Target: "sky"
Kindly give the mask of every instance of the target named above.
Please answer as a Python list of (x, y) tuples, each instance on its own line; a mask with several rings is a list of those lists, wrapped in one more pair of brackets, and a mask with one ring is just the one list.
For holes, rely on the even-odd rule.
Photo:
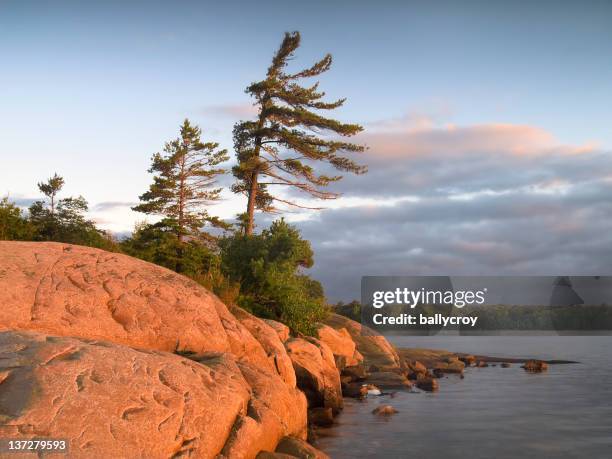
[[(24, 206), (41, 196), (35, 184), (56, 172), (65, 177), (64, 196), (81, 194), (90, 202), (90, 216), (103, 228), (123, 235), (145, 217), (130, 210), (152, 180), (147, 172), (152, 154), (177, 135), (180, 123), (187, 117), (203, 128), (205, 138), (232, 152), (231, 128), (236, 121), (253, 117), (253, 106), (243, 88), (263, 75), (285, 31), (300, 30), (303, 43), (291, 65), (303, 69), (329, 51), (335, 59), (331, 70), (319, 79), (330, 98), (347, 97), (347, 103), (334, 115), (344, 121), (363, 123), (365, 130), (356, 140), (369, 146), (367, 152), (356, 159), (370, 168), (366, 176), (348, 176), (332, 188), (343, 196), (319, 212), (292, 212), (285, 214), (312, 243), (316, 255), (312, 276), (322, 281), (331, 301), (358, 299), (361, 275), (612, 274), (612, 4), (608, 1), (492, 1), (335, 1), (283, 2), (107, 1), (103, 2), (0, 0), (0, 194)], [(210, 212), (227, 219), (244, 210), (245, 199), (228, 192)], [(259, 228), (267, 226), (270, 217), (259, 217)]]

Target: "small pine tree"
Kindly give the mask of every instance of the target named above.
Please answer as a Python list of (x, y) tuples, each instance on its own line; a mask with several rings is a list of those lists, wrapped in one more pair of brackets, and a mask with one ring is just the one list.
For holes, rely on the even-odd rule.
[(157, 153), (153, 154), (152, 163), (149, 172), (155, 174), (149, 190), (140, 196), (141, 203), (131, 209), (139, 212), (162, 216), (168, 225), (172, 227), (179, 242), (183, 242), (188, 238), (199, 238), (203, 237), (202, 228), (206, 223), (216, 226), (224, 226), (219, 219), (208, 214), (206, 207), (220, 199), (221, 188), (214, 188), (217, 176), (226, 172), (218, 165), (228, 160), (227, 150), (218, 150), (218, 143), (209, 142), (204, 144), (201, 139), (201, 128), (194, 126), (186, 119), (180, 129), (180, 137), (165, 144), (164, 154)]
[(38, 185), (39, 190), (49, 199), (50, 203), (50, 209), (51, 217), (55, 215), (56, 202), (55, 201), (56, 196), (63, 187), (64, 183), (64, 179), (55, 172), (52, 178), (51, 176), (46, 182), (39, 182)]
[(47, 181), (38, 184), (40, 191), (47, 197), (48, 201), (41, 200), (33, 203), (29, 208), (29, 216), (28, 221), (32, 229), (32, 239), (42, 241), (54, 241), (103, 248), (109, 250), (116, 250), (115, 243), (107, 233), (97, 228), (94, 222), (87, 219), (88, 204), (84, 197), (80, 196), (56, 199), (64, 184), (64, 179), (56, 174)]
[(335, 170), (360, 174), (366, 172), (366, 168), (357, 164), (342, 153), (364, 152), (364, 146), (340, 140), (333, 140), (319, 133), (324, 132), (346, 137), (353, 136), (364, 129), (358, 124), (345, 124), (333, 119), (322, 116), (319, 111), (336, 109), (344, 104), (345, 99), (328, 102), (321, 100), (326, 94), (318, 89), (318, 83), (305, 87), (299, 84), (300, 80), (315, 77), (330, 69), (333, 60), (329, 54), (309, 68), (293, 74), (284, 71), (300, 44), (300, 32), (285, 33), (284, 40), (273, 58), (265, 79), (251, 84), (245, 91), (255, 98), (258, 114), (256, 121), (241, 121), (234, 126), (234, 142), (238, 163), (232, 170), (237, 181), (233, 188), (235, 193), (245, 193), (248, 197), (246, 235), (252, 234), (255, 208), (265, 211), (274, 211), (274, 201), (300, 207), (295, 201), (284, 199), (270, 193), (268, 187), (272, 185), (285, 185), (299, 190), (318, 199), (335, 199), (339, 194), (323, 190), (328, 184), (342, 179), (341, 175), (330, 176), (316, 173), (314, 166), (317, 162), (327, 163)]

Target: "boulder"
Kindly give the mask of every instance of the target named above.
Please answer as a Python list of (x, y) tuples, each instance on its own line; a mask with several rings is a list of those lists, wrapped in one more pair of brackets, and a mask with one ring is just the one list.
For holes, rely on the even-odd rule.
[(339, 360), (343, 365), (337, 367), (341, 369), (347, 366), (354, 366), (359, 364), (364, 360), (360, 353), (356, 353), (356, 345), (348, 331), (344, 328), (335, 329), (327, 325), (320, 324), (317, 331), (318, 338), (330, 347), (336, 359), (337, 364)]
[(354, 398), (361, 399), (366, 398), (368, 391), (367, 385), (355, 382), (347, 382), (349, 383), (342, 382), (342, 393), (344, 397)]
[(284, 343), (289, 339), (290, 333), (289, 327), (279, 322), (273, 320), (267, 319), (263, 319), (267, 324), (275, 330), (278, 335), (280, 340)]
[[(0, 428), (0, 437), (45, 435), (70, 439), (71, 457), (130, 457), (165, 458), (186, 455), (201, 457), (253, 458), (261, 451), (273, 451), (282, 437), (289, 436), (301, 439), (306, 437), (307, 404), (305, 395), (297, 388), (293, 364), (282, 344), (283, 330), (236, 308), (232, 312), (212, 294), (191, 280), (160, 267), (122, 255), (89, 248), (55, 243), (0, 242), (0, 331)], [(318, 350), (320, 359), (333, 366), (333, 353)]]
[(524, 369), (528, 372), (537, 373), (545, 371), (549, 368), (546, 362), (539, 360), (527, 360), (522, 367)]
[(0, 436), (24, 439), (39, 436), (43, 431), (45, 437), (65, 438), (70, 442), (70, 458), (112, 457), (146, 457), (152, 459), (174, 457), (182, 454), (211, 459), (221, 452), (237, 416), (246, 415), (251, 396), (249, 387), (231, 355), (221, 354), (206, 358), (199, 363), (169, 353), (154, 351), (139, 351), (125, 346), (103, 342), (86, 342), (73, 338), (55, 337), (33, 332), (1, 332), (0, 337), (0, 373), (5, 376), (0, 388)]
[(460, 360), (455, 356), (451, 356), (453, 357), (448, 357), (443, 360), (434, 364), (433, 369), (443, 373), (450, 373), (461, 374), (466, 366), (464, 362)]
[(346, 317), (336, 314), (332, 314), (326, 319), (325, 324), (337, 330), (344, 329), (348, 332), (355, 344), (357, 351), (362, 355), (365, 366), (375, 365), (384, 370), (396, 368), (400, 367), (400, 360), (396, 350), (385, 338), (373, 330), (360, 324)]
[(270, 362), (273, 367), (285, 382), (292, 387), (296, 387), (296, 378), (292, 363), (276, 330), (267, 322), (258, 318), (238, 307), (232, 307), (231, 312), (239, 321), (255, 338), (260, 344), (266, 353)]
[(308, 422), (310, 425), (323, 426), (331, 426), (333, 423), (333, 412), (331, 408), (316, 407), (308, 410)]
[(473, 366), (475, 365), (477, 360), (475, 356), (473, 355), (463, 355), (459, 357), (459, 360), (463, 362), (466, 367)]
[(367, 378), (367, 382), (376, 386), (382, 389), (403, 389), (411, 387), (412, 385), (411, 381), (401, 374), (395, 372), (386, 371), (382, 372), (376, 372), (370, 373), (369, 377)]
[(297, 380), (297, 385), (306, 394), (309, 408), (322, 407), (332, 409), (335, 415), (343, 406), (341, 386), (339, 373), (335, 365), (333, 354), (326, 344), (314, 338), (291, 338), (285, 344), (289, 356), (293, 364)]
[(406, 360), (405, 363), (406, 367), (411, 371), (418, 374), (423, 374), (427, 372), (427, 367), (419, 361), (417, 360)]
[(251, 396), (245, 413), (240, 413), (236, 418), (231, 432), (222, 451), (222, 455), (228, 458), (251, 458), (256, 456), (259, 451), (266, 450), (273, 450), (283, 436), (290, 435), (300, 438), (305, 439), (307, 434), (306, 416), (307, 402), (304, 394), (296, 388), (292, 388), (285, 384), (279, 375), (268, 373), (260, 368), (246, 362), (238, 362), (237, 365), (251, 392)]
[(351, 381), (361, 381), (366, 379), (369, 373), (365, 369), (363, 365), (358, 365), (352, 366), (345, 367), (340, 374), (344, 377), (350, 378)]
[(286, 437), (281, 440), (276, 449), (276, 452), (290, 455), (299, 459), (330, 459), (328, 455), (318, 450), (303, 440), (291, 437)]
[(398, 412), (395, 408), (390, 405), (382, 405), (377, 407), (372, 411), (372, 415), (373, 414), (381, 416), (389, 416), (398, 413)]
[(256, 459), (296, 459), (296, 456), (286, 454), (282, 453), (263, 451), (256, 456)]
[(437, 391), (439, 388), (439, 384), (437, 380), (437, 379), (430, 377), (424, 377), (416, 380), (416, 384), (418, 388), (425, 391), (432, 392)]
[(192, 280), (161, 267), (127, 256), (91, 248), (51, 242), (14, 242), (0, 241), (0, 284), (11, 288), (0, 288), (0, 330), (33, 330), (56, 336), (72, 336), (96, 340), (104, 340), (139, 348), (173, 352), (192, 357), (209, 352), (229, 352), (236, 357), (272, 371), (276, 370), (259, 343), (216, 296)]
[(442, 378), (444, 377), (444, 373), (441, 369), (437, 369), (437, 368), (432, 371), (434, 377), (438, 379)]

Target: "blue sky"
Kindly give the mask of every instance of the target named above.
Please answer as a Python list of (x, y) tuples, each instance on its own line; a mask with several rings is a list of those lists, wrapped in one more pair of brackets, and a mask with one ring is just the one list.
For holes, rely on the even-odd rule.
[[(448, 204), (456, 203), (457, 195), (468, 193), (479, 210), (493, 197), (501, 199), (524, 186), (542, 186), (544, 176), (557, 192), (576, 196), (574, 170), (608, 170), (612, 135), (612, 4), (608, 1), (564, 2), (439, 1), (335, 2), (132, 2), (0, 1), (0, 139), (0, 193), (21, 201), (39, 197), (35, 183), (56, 171), (66, 178), (66, 194), (82, 194), (90, 201), (93, 215), (105, 229), (128, 231), (139, 217), (126, 206), (147, 188), (150, 178), (146, 173), (151, 155), (176, 135), (179, 123), (187, 116), (203, 128), (205, 137), (231, 150), (231, 126), (249, 111), (244, 88), (263, 74), (285, 31), (300, 30), (303, 42), (294, 65), (305, 66), (328, 51), (334, 55), (334, 66), (320, 83), (330, 96), (349, 98), (338, 117), (365, 124), (371, 177), (385, 177), (388, 161), (420, 169), (425, 180), (391, 189), (371, 203), (376, 195), (374, 179), (348, 180), (340, 187), (347, 198), (322, 215), (295, 216), (318, 249), (337, 245), (307, 226), (353, 210), (359, 216), (390, 207), (394, 218), (407, 213), (391, 204), (400, 199), (429, 197), (451, 189), (454, 195), (441, 198)], [(440, 160), (461, 171), (483, 154), (501, 162), (458, 184), (443, 176), (446, 186), (431, 187), (432, 170)], [(212, 212), (228, 217), (243, 208), (242, 198), (226, 194), (226, 200)], [(399, 242), (412, 254), (429, 251), (407, 236)], [(528, 162), (502, 158), (525, 148), (535, 155)], [(516, 270), (541, 271), (547, 266), (565, 267), (569, 260), (538, 267), (516, 264)], [(389, 260), (384, 257), (361, 274), (380, 274)], [(524, 192), (512, 201), (528, 207), (534, 204)], [(429, 158), (413, 160), (415, 141)], [(386, 151), (392, 141), (406, 146), (406, 152)], [(445, 258), (427, 272), (451, 269)], [(511, 167), (528, 167), (528, 173), (503, 174)], [(492, 230), (485, 236), (495, 244), (504, 236)], [(589, 204), (598, 200), (608, 188), (591, 192)], [(339, 297), (353, 294), (332, 285), (329, 290)], [(575, 166), (571, 152), (587, 152)], [(474, 264), (456, 270), (484, 270), (485, 266)], [(538, 182), (523, 184), (525, 176), (537, 177)], [(431, 234), (447, 238), (441, 226)], [(359, 253), (363, 241), (349, 250)]]

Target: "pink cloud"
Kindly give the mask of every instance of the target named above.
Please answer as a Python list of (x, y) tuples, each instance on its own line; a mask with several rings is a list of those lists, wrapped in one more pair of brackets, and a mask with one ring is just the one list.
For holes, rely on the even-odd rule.
[(543, 129), (533, 126), (495, 123), (467, 126), (458, 126), (452, 125), (436, 126), (431, 119), (411, 117), (401, 120), (395, 120), (391, 122), (374, 124), (360, 136), (360, 140), (368, 145), (371, 156), (383, 159), (429, 156), (433, 155), (439, 158), (474, 155), (486, 155), (535, 156), (555, 154), (580, 154), (592, 152), (596, 146), (592, 144), (575, 146), (560, 144), (552, 134)]
[(205, 108), (205, 112), (228, 117), (239, 119), (246, 119), (253, 118), (257, 113), (257, 108), (250, 103), (239, 103), (237, 104), (231, 104), (217, 105), (209, 106)]

